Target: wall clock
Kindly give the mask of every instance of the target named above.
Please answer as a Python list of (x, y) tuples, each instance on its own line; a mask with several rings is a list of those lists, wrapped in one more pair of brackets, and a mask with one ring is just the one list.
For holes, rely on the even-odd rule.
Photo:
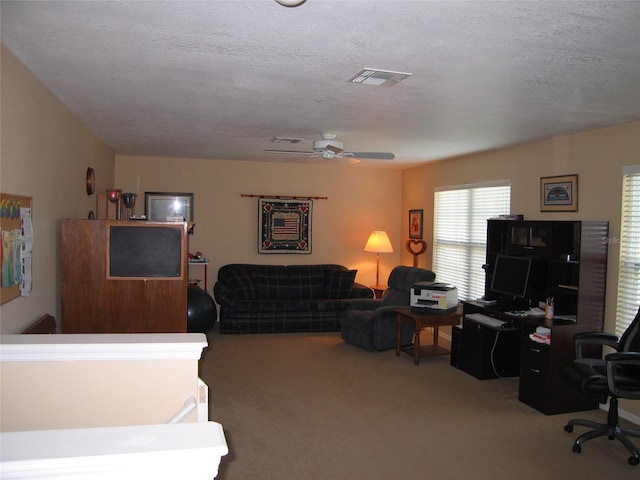
[(93, 168), (89, 167), (87, 168), (86, 179), (86, 187), (87, 195), (92, 195), (95, 191), (95, 173)]

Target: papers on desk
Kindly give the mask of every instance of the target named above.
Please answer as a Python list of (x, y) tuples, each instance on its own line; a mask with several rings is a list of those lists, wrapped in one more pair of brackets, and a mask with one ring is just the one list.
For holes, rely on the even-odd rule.
[(536, 331), (528, 336), (532, 341), (543, 344), (550, 345), (551, 341), (551, 329), (544, 327), (537, 327)]

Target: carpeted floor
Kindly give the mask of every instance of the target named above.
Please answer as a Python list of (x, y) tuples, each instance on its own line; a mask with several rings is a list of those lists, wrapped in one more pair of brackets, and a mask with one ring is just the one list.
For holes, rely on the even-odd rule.
[(572, 440), (583, 429), (577, 428), (572, 435), (563, 431), (567, 419), (577, 417), (604, 421), (606, 413), (600, 410), (551, 416), (547, 416), (518, 401), (518, 378), (509, 378), (481, 381), (450, 366), (448, 356), (423, 359), (418, 367), (406, 353), (397, 358), (394, 351), (369, 352), (343, 342), (338, 333), (237, 335), (220, 335), (214, 332), (208, 336), (209, 344), (200, 363), (200, 377), (210, 386), (210, 419), (223, 424), (230, 452), (222, 461), (218, 479), (223, 480), (326, 480), (392, 480), (410, 477), (424, 479), (567, 479), (640, 479), (640, 467), (629, 466), (627, 450), (620, 444), (603, 438), (586, 443), (580, 455), (571, 451)]

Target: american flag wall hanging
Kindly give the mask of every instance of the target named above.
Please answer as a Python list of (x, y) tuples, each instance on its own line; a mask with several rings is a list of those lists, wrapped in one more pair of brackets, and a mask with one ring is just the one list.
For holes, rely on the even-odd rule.
[(259, 198), (259, 232), (258, 253), (292, 253), (311, 254), (311, 222), (313, 201), (309, 199), (305, 200), (289, 199)]

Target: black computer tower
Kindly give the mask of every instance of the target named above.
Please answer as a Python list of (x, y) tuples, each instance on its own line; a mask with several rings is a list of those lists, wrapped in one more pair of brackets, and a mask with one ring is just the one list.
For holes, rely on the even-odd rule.
[(504, 329), (488, 327), (465, 317), (463, 321), (463, 327), (460, 348), (460, 368), (475, 377), (482, 380), (495, 378), (519, 376), (520, 350), (520, 330), (511, 328)]

